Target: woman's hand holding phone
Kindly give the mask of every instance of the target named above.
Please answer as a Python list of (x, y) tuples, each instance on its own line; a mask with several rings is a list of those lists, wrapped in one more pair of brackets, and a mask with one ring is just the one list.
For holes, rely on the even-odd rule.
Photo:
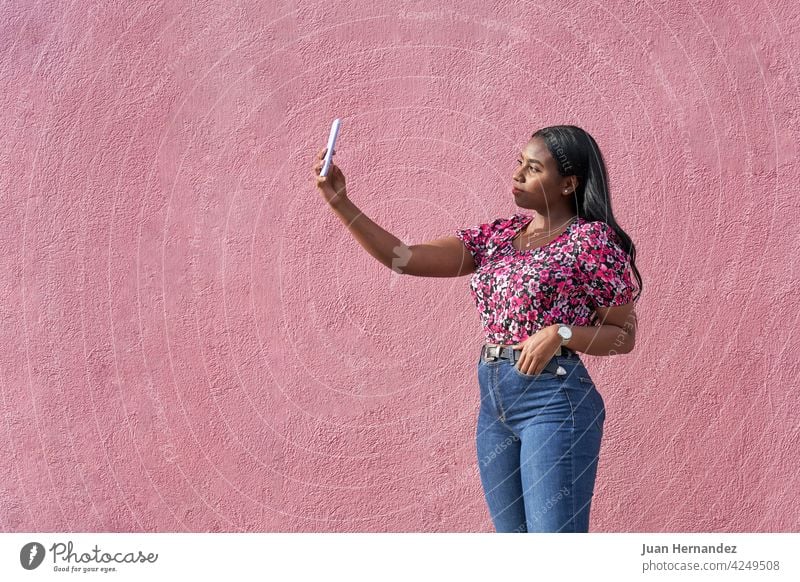
[[(347, 198), (345, 177), (339, 167), (335, 165), (332, 161), (329, 166), (327, 176), (321, 176), (320, 174), (324, 164), (324, 158), (328, 148), (324, 148), (318, 152), (316, 162), (313, 167), (316, 177), (316, 184), (327, 203), (332, 205)], [(335, 148), (331, 154), (335, 154)]]

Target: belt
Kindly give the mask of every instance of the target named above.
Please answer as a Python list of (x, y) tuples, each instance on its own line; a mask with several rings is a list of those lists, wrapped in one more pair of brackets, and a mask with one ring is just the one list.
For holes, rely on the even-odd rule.
[[(485, 361), (493, 361), (499, 359), (507, 359), (514, 363), (518, 361), (522, 351), (521, 349), (514, 349), (509, 346), (504, 346), (496, 344), (483, 344), (481, 351), (481, 359)], [(576, 352), (566, 347), (559, 346), (558, 350), (542, 371), (546, 371), (558, 375), (562, 375), (566, 374), (566, 370), (558, 364), (556, 357), (563, 357), (570, 358), (577, 357)]]

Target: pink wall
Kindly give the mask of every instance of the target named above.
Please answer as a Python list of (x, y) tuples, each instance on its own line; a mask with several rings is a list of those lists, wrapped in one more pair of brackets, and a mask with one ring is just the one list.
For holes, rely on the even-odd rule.
[(795, 2), (459, 2), (438, 7), (420, 2), (170, 2), (96, 3), (13, 2), (0, 8), (0, 201), (2, 346), (0, 353), (0, 529), (6, 531), (492, 531), (477, 474), (473, 437), (479, 395), (475, 368), (481, 333), (466, 279), (399, 278), (366, 254), (322, 201), (312, 178), (312, 158), (323, 145), (333, 116), (344, 118), (336, 160), (346, 173), (350, 196), (368, 216), (410, 244), (517, 210), (508, 190), (516, 154), (537, 127), (559, 123), (579, 124), (596, 136), (608, 160), (616, 217), (636, 243), (646, 288), (640, 304), (640, 336), (633, 354), (610, 358), (584, 357), (609, 410), (590, 527), (595, 531), (791, 531), (800, 519), (798, 459), (797, 262), (797, 185), (799, 10)]

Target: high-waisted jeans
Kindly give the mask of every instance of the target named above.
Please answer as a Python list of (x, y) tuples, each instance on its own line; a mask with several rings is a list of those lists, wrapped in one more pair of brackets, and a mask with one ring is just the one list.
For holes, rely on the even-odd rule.
[(497, 532), (587, 532), (605, 416), (605, 403), (576, 352), (569, 356), (554, 356), (556, 362), (566, 370), (565, 376), (543, 371), (539, 376), (524, 374), (508, 358), (489, 361), (479, 358), (478, 371), (481, 400), (476, 433), (476, 442), (481, 480), (490, 515)]

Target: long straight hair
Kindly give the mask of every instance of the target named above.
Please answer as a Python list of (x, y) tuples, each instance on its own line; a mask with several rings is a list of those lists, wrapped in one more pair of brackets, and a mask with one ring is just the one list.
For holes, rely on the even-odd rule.
[(556, 160), (559, 173), (563, 176), (576, 175), (578, 182), (573, 198), (573, 213), (590, 221), (602, 221), (609, 225), (617, 235), (622, 247), (629, 255), (631, 266), (639, 288), (633, 301), (637, 301), (643, 290), (642, 278), (635, 264), (636, 248), (631, 238), (617, 223), (613, 214), (606, 167), (602, 154), (594, 138), (587, 131), (572, 125), (557, 125), (539, 129), (530, 137), (543, 139), (552, 156)]

